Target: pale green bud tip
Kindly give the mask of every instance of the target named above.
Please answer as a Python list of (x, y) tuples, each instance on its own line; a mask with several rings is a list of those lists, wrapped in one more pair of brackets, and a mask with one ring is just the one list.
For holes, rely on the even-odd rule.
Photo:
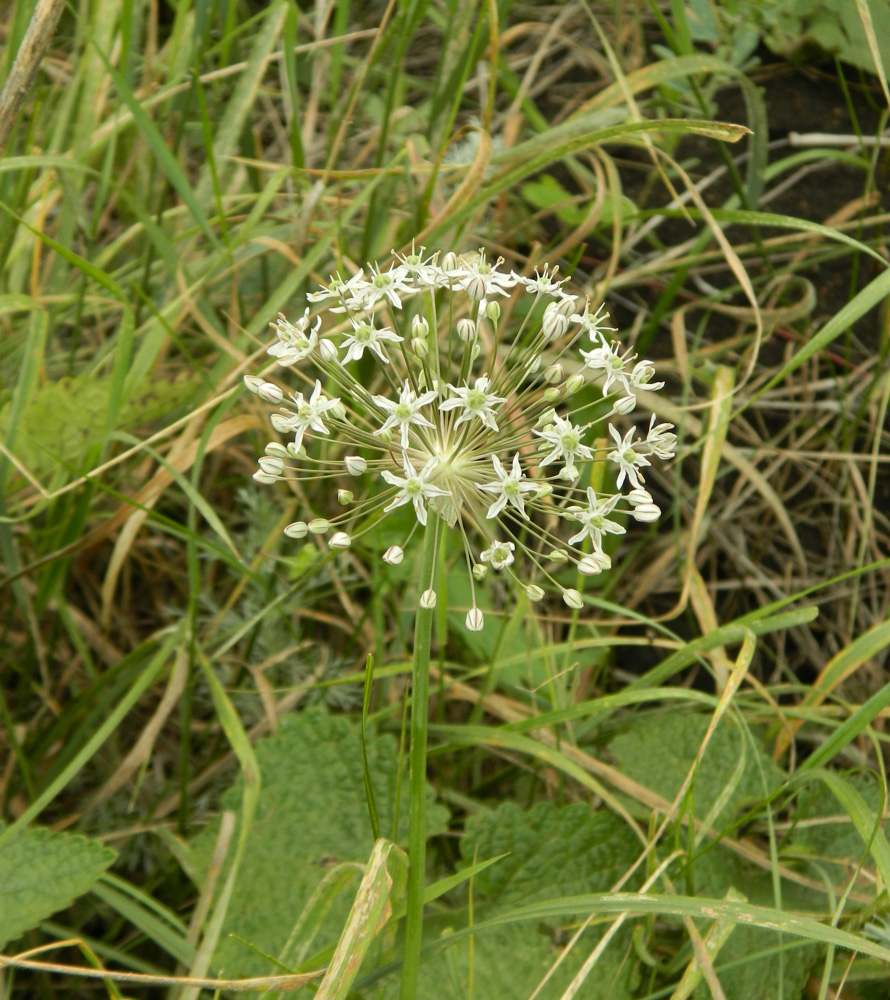
[(429, 324), (425, 317), (418, 314), (413, 317), (411, 325), (412, 333), (416, 338), (425, 338), (429, 331)]
[(567, 606), (575, 610), (579, 610), (583, 608), (584, 602), (581, 594), (577, 590), (569, 588), (563, 591), (562, 595), (563, 599)]
[(246, 389), (256, 394), (258, 394), (260, 387), (264, 384), (264, 380), (260, 377), (252, 375), (246, 375), (243, 379), (243, 383)]
[(564, 371), (562, 365), (558, 363), (551, 365), (544, 371), (544, 379), (548, 384), (553, 385), (562, 380), (564, 375)]
[(501, 309), (500, 304), (496, 301), (489, 301), (486, 306), (486, 314), (489, 319), (494, 322), (498, 321), (501, 315)]
[(283, 533), (290, 538), (297, 539), (305, 538), (308, 534), (309, 528), (306, 522), (302, 521), (297, 521), (286, 526)]
[(423, 359), (429, 354), (429, 347), (426, 339), (418, 335), (411, 340), (411, 347), (413, 352), (418, 358)]
[(319, 341), (319, 352), (322, 359), (328, 362), (336, 361), (338, 357), (337, 352), (337, 348), (331, 340), (325, 338)]
[(395, 545), (388, 548), (382, 557), (384, 561), (391, 565), (396, 566), (402, 563), (404, 556), (404, 551), (400, 546)]
[(532, 584), (526, 587), (526, 594), (529, 600), (533, 602), (539, 602), (544, 596), (544, 591), (540, 586)]
[(254, 473), (252, 478), (256, 481), (263, 484), (269, 484), (277, 482), (278, 478), (277, 476), (269, 474), (260, 469)]
[(429, 589), (423, 592), (420, 598), (420, 607), (424, 609), (431, 609), (435, 608), (437, 601), (437, 596), (435, 590)]
[(275, 457), (284, 458), (290, 457), (286, 448), (277, 442), (271, 442), (266, 445), (264, 450), (266, 455)]
[(564, 563), (568, 561), (568, 556), (566, 552), (562, 550), (554, 549), (549, 553), (547, 557), (551, 562), (560, 563)]
[(586, 381), (582, 373), (577, 373), (574, 375), (570, 376), (565, 385), (566, 392), (571, 395), (579, 391)]
[(481, 582), (485, 577), (487, 573), (487, 566), (478, 563), (473, 566), (472, 571), (473, 575), (476, 580)]
[(466, 618), (466, 628), (470, 631), (477, 632), (483, 629), (484, 622), (483, 613), (475, 606), (468, 611)]
[(352, 503), (354, 496), (352, 491), (344, 489), (338, 489), (338, 502), (344, 506)]
[(535, 494), (537, 499), (544, 499), (552, 495), (553, 491), (553, 486), (550, 484), (542, 484), (537, 490)]
[(547, 402), (556, 402), (560, 396), (560, 390), (554, 386), (544, 390), (543, 397)]
[(362, 475), (367, 469), (367, 462), (363, 457), (357, 456), (346, 456), (345, 461), (347, 472), (354, 477)]
[(309, 531), (317, 535), (322, 535), (327, 533), (331, 527), (331, 522), (324, 518), (316, 518), (308, 523)]
[(340, 531), (333, 533), (329, 541), (329, 547), (333, 549), (344, 550), (349, 548), (351, 544), (351, 538), (347, 533)]

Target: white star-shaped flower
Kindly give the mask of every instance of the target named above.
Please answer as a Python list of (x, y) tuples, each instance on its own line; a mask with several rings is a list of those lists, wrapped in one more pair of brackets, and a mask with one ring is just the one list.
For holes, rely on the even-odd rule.
[(591, 340), (595, 342), (600, 341), (606, 347), (607, 343), (604, 333), (609, 332), (614, 332), (616, 328), (609, 327), (605, 325), (610, 318), (603, 302), (591, 316), (590, 305), (588, 300), (582, 313), (571, 314), (571, 321), (580, 325), (588, 334)]
[(608, 515), (614, 508), (620, 496), (616, 495), (599, 500), (593, 488), (588, 487), (587, 491), (588, 503), (588, 508), (569, 508), (569, 512), (583, 525), (582, 530), (567, 540), (573, 545), (589, 536), (596, 552), (601, 552), (604, 533), (617, 534), (623, 534), (627, 530), (620, 524), (608, 519)]
[(373, 433), (378, 436), (395, 427), (400, 427), (400, 442), (403, 449), (408, 447), (409, 426), (415, 425), (434, 429), (434, 425), (419, 413), (420, 408), (435, 400), (437, 394), (434, 389), (417, 396), (411, 388), (410, 383), (406, 381), (400, 392), (399, 399), (397, 403), (378, 395), (372, 397), (377, 407), (389, 413), (382, 427)]
[(383, 470), (382, 475), (385, 481), (391, 485), (400, 487), (399, 491), (390, 503), (384, 508), (384, 512), (388, 512), (399, 506), (412, 502), (414, 506), (417, 518), (421, 525), (427, 525), (427, 511), (423, 501), (436, 497), (450, 496), (450, 493), (428, 482), (428, 478), (436, 464), (432, 459), (418, 474), (406, 454), (403, 460), (404, 477), (398, 476), (388, 470)]
[(584, 428), (573, 424), (569, 419), (554, 415), (551, 425), (542, 430), (532, 431), (553, 447), (550, 453), (538, 463), (542, 467), (562, 459), (565, 463), (565, 478), (576, 478), (575, 457), (580, 456), (588, 461), (594, 458), (591, 448), (583, 444), (581, 439)]
[(510, 565), (514, 562), (514, 554), (515, 545), (511, 542), (494, 541), (490, 548), (481, 553), (481, 559), (483, 563), (490, 563), (493, 569), (499, 571)]
[(314, 326), (310, 331), (309, 308), (307, 307), (302, 318), (292, 325), (280, 312), (275, 322), (270, 324), (276, 331), (279, 341), (267, 349), (267, 354), (276, 358), (279, 365), (285, 367), (295, 364), (311, 354), (318, 344), (318, 331), (321, 325), (321, 317), (319, 316)]
[(297, 393), (292, 396), (296, 412), (287, 417), (281, 424), (287, 429), (295, 432), (294, 448), (297, 450), (301, 447), (304, 434), (309, 429), (325, 435), (330, 434), (322, 419), (324, 413), (339, 404), (339, 398), (328, 399), (322, 395), (322, 389), (320, 381), (316, 379), (315, 388), (307, 401), (301, 393)]
[(453, 386), (449, 382), (448, 387), (456, 395), (439, 403), (440, 413), (462, 407), (464, 411), (457, 418), (455, 426), (476, 417), (487, 427), (496, 432), (499, 429), (495, 419), (494, 408), (507, 400), (487, 391), (491, 383), (487, 377), (482, 376), (475, 379), (474, 388)]
[(518, 454), (514, 454), (511, 471), (508, 473), (499, 459), (496, 455), (492, 455), (492, 461), (498, 481), (481, 485), (479, 489), (499, 495), (489, 508), (485, 517), (493, 518), (499, 515), (509, 501), (524, 517), (528, 519), (522, 494), (537, 491), (537, 485), (523, 475)]
[(629, 356), (621, 354), (619, 345), (614, 342), (610, 345), (603, 344), (588, 352), (579, 351), (585, 362), (584, 367), (597, 371), (604, 371), (607, 376), (601, 390), (604, 397), (608, 395), (610, 387), (617, 382), (623, 387), (625, 395), (632, 393), (630, 379), (625, 371), (625, 367)]
[(610, 452), (607, 457), (619, 465), (619, 472), (616, 485), (620, 489), (626, 477), (635, 489), (639, 489), (645, 480), (639, 472), (640, 468), (651, 464), (644, 454), (634, 448), (633, 439), (636, 431), (636, 427), (631, 427), (623, 439), (613, 425), (609, 424), (609, 430), (616, 444), (616, 449)]
[(382, 348), (381, 341), (397, 343), (404, 339), (388, 328), (376, 329), (371, 321), (358, 321), (350, 317), (354, 332), (343, 339), (341, 346), (347, 348), (343, 363), (360, 360), (363, 355), (365, 349), (370, 349), (384, 363), (389, 363), (389, 359)]

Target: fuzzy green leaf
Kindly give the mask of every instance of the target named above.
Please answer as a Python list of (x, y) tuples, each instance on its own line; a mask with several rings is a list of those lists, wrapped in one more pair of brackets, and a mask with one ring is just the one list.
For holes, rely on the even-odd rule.
[(117, 857), (114, 851), (98, 842), (73, 834), (52, 832), (45, 828), (33, 828), (11, 838), (0, 846), (0, 947), (19, 936), (87, 891)]
[[(633, 728), (613, 739), (608, 746), (623, 773), (670, 800), (677, 794), (700, 747), (711, 718), (706, 715), (673, 710), (666, 713), (637, 718)], [(726, 793), (727, 779), (734, 773), (740, 754), (746, 753), (748, 763), (723, 809), (715, 819), (724, 823), (737, 808), (747, 802), (765, 799), (784, 779), (784, 774), (765, 753), (746, 742), (742, 730), (728, 719), (724, 719), (712, 736), (693, 782), (695, 814), (700, 820), (705, 817), (716, 800)]]
[[(276, 735), (258, 742), (256, 754), (263, 784), (213, 966), (231, 978), (268, 974), (279, 971), (231, 935), (235, 935), (267, 954), (278, 956), (311, 895), (329, 869), (340, 862), (366, 863), (374, 844), (365, 791), (359, 726), (344, 717), (333, 717), (316, 708), (283, 719)], [(391, 835), (399, 773), (396, 741), (388, 735), (367, 740), (368, 773), (373, 786), (382, 835)], [(348, 894), (333, 906), (318, 938), (319, 945), (335, 942), (342, 930), (352, 901)], [(207, 869), (219, 825), (215, 824), (196, 838), (194, 845), (196, 866), (202, 875)], [(448, 811), (430, 802), (427, 809), (429, 835), (441, 832), (448, 822)], [(223, 807), (240, 810), (241, 779), (223, 797)], [(399, 839), (404, 841), (407, 825), (407, 780), (403, 780)]]

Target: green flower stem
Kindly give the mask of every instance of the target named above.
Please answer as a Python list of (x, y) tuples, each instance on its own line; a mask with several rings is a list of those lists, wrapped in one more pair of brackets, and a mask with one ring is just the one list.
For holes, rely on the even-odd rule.
[[(409, 859), (405, 939), (400, 996), (402, 1000), (415, 1000), (417, 993), (422, 937), (425, 873), (426, 821), (425, 816), (428, 709), (429, 695), (428, 688), (432, 625), (435, 609), (418, 607), (415, 619), (412, 674), (409, 763)], [(431, 511), (424, 532), (419, 583), (419, 595), (424, 592), (435, 578), (434, 569), (440, 525), (439, 518)]]

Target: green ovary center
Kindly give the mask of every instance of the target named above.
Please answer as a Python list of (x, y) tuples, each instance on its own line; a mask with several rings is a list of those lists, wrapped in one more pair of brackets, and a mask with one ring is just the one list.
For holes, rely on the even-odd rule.
[(407, 480), (405, 487), (406, 494), (412, 497), (422, 494), (422, 486), (419, 480), (414, 478)]
[(571, 431), (567, 431), (561, 437), (561, 445), (566, 452), (572, 452), (576, 451), (580, 442), (580, 436), (577, 432)]
[(395, 408), (394, 414), (400, 422), (405, 422), (411, 419), (412, 413), (411, 408), (408, 404), (400, 403)]
[(376, 274), (373, 280), (374, 287), (383, 288), (390, 286), (391, 280), (386, 274)]
[(485, 393), (477, 389), (472, 389), (468, 391), (467, 398), (467, 406), (472, 410), (479, 410), (484, 408), (486, 404), (486, 398)]
[(519, 483), (509, 480), (504, 483), (503, 490), (504, 494), (509, 498), (513, 498), (519, 495)]
[(298, 412), (298, 416), (301, 420), (306, 421), (311, 420), (313, 416), (312, 408), (309, 405), (305, 404), (300, 406)]
[(361, 325), (354, 331), (354, 338), (357, 342), (364, 343), (368, 343), (372, 338), (372, 331), (370, 327), (366, 325)]

